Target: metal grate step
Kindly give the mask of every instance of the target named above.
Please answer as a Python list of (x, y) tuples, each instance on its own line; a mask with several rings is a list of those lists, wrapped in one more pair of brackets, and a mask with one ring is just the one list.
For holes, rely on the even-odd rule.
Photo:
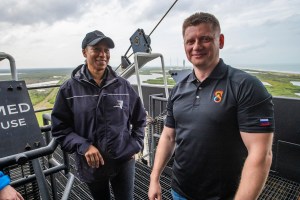
[(268, 176), (267, 182), (264, 188), (262, 193), (259, 198), (259, 200), (299, 200), (300, 198), (300, 184), (281, 177), (277, 175), (270, 173), (269, 178)]

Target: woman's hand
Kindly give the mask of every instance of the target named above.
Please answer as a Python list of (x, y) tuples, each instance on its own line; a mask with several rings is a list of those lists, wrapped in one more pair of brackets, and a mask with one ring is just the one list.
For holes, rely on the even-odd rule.
[(100, 165), (104, 165), (104, 161), (102, 156), (101, 155), (99, 151), (95, 146), (91, 145), (90, 145), (87, 151), (84, 155), (86, 159), (89, 166), (93, 168), (99, 168)]

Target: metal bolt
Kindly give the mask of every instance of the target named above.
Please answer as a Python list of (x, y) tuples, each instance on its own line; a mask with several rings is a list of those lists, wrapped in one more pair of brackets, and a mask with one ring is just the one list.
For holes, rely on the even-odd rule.
[(28, 142), (25, 147), (26, 152), (27, 151), (31, 149), (31, 146)]
[(35, 141), (37, 142), (34, 142), (35, 147), (39, 147), (40, 145), (40, 141)]
[(18, 90), (22, 90), (22, 84), (19, 84), (17, 87)]

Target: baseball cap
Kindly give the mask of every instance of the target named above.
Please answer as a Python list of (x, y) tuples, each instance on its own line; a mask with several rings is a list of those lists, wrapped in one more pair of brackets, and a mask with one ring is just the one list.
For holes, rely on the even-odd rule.
[(88, 46), (92, 46), (97, 44), (97, 43), (101, 41), (105, 41), (107, 44), (109, 48), (114, 48), (114, 43), (112, 39), (106, 36), (101, 32), (97, 30), (87, 33), (85, 37), (82, 42), (82, 49), (84, 49)]

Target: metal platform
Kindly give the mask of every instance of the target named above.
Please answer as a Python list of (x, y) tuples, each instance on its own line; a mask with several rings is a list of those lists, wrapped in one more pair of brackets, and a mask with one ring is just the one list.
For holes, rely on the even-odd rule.
[[(148, 190), (150, 179), (151, 168), (141, 162), (137, 161), (136, 164), (135, 182), (134, 193), (134, 199), (139, 200), (143, 200), (148, 199)], [(82, 182), (76, 177), (69, 198), (71, 200), (92, 200), (90, 193), (86, 184)], [(40, 199), (37, 183), (35, 181), (15, 188), (24, 196), (26, 200), (36, 200)], [(12, 180), (17, 179), (28, 176), (33, 172), (30, 169), (30, 165), (31, 164), (27, 163), (23, 166), (12, 166), (9, 172), (11, 176)], [(171, 177), (167, 173), (163, 173), (161, 180), (163, 199), (168, 200), (172, 199), (170, 192), (170, 185)], [(67, 178), (63, 172), (60, 172), (55, 175), (55, 178), (57, 185), (58, 198), (61, 198), (67, 182)], [(72, 153), (70, 156), (70, 162), (71, 170), (75, 175), (76, 173), (74, 156)], [(58, 161), (62, 161), (62, 152), (59, 148), (53, 154), (54, 158)], [(42, 164), (47, 162), (46, 156), (40, 160)], [(49, 191), (50, 189), (50, 180), (47, 176), (47, 181), (49, 185)], [(112, 200), (114, 200), (113, 193), (111, 189), (112, 196)]]
[(300, 184), (270, 173), (266, 184), (261, 195), (260, 194), (259, 200), (299, 200), (300, 198)]
[[(281, 177), (275, 174), (271, 173), (269, 176), (266, 184), (261, 195), (260, 194), (259, 200), (300, 200), (300, 184)], [(135, 185), (134, 190), (134, 200), (142, 200), (149, 199), (147, 195), (148, 191), (151, 169), (150, 167), (138, 161), (136, 163)], [(83, 200), (81, 199), (89, 200), (93, 200), (86, 185), (78, 179), (76, 178), (74, 183), (72, 189), (69, 199), (72, 200)], [(21, 192), (27, 200), (31, 199), (34, 200), (39, 199), (37, 187), (33, 184), (37, 183), (31, 183), (24, 186), (17, 187), (17, 190)], [(165, 200), (172, 200), (170, 192), (170, 187), (171, 177), (167, 173), (163, 173), (161, 179), (161, 183), (163, 198)], [(60, 199), (65, 186), (67, 181), (67, 177), (61, 172), (55, 176), (57, 183), (58, 195)], [(14, 169), (9, 173), (13, 174), (12, 179), (20, 177), (19, 169)], [(54, 155), (60, 157), (60, 152), (58, 150)], [(29, 169), (27, 165), (24, 173), (28, 173)], [(73, 158), (71, 154), (70, 158), (72, 166)], [(114, 200), (113, 195), (112, 196), (112, 200)]]
[[(135, 182), (134, 191), (134, 200), (143, 200), (148, 199), (148, 190), (150, 179), (151, 168), (139, 161), (137, 161), (136, 164)], [(69, 199), (74, 200), (79, 200), (83, 199), (88, 200), (92, 198), (88, 189), (87, 185), (76, 178)], [(170, 185), (171, 177), (166, 173), (162, 173), (161, 183), (162, 187), (163, 199), (168, 200), (172, 200), (170, 192)], [(67, 177), (61, 172), (55, 176), (58, 183), (58, 196), (61, 197), (64, 190), (64, 186), (66, 185)], [(71, 171), (76, 174), (75, 162), (73, 153), (70, 156), (70, 161)], [(58, 148), (53, 155), (58, 161), (62, 161), (62, 151)], [(112, 200), (114, 200), (113, 193), (112, 191)]]

